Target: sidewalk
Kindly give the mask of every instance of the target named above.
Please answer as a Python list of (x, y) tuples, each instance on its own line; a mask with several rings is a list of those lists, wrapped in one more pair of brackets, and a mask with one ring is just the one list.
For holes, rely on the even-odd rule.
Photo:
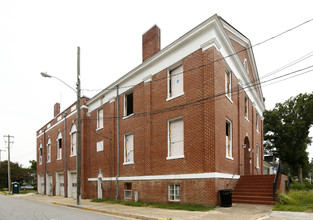
[(27, 200), (48, 204), (58, 205), (82, 209), (88, 211), (96, 212), (125, 217), (138, 219), (155, 220), (168, 219), (177, 220), (190, 219), (199, 220), (203, 219), (230, 220), (265, 220), (263, 219), (272, 220), (281, 220), (286, 219), (290, 220), (297, 219), (313, 219), (313, 213), (279, 212), (272, 211), (273, 205), (261, 205), (241, 204), (235, 203), (232, 207), (226, 208), (218, 207), (214, 210), (206, 212), (194, 211), (171, 210), (154, 208), (144, 207), (134, 207), (121, 205), (117, 204), (99, 203), (90, 202), (90, 199), (82, 199), (82, 204), (78, 206), (73, 198), (66, 198), (58, 196), (48, 196), (37, 194), (19, 194), (11, 196)]

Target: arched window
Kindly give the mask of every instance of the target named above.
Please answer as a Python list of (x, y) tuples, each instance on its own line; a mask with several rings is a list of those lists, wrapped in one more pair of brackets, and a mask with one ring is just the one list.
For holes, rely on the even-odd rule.
[(71, 156), (75, 156), (76, 155), (77, 137), (77, 131), (75, 123), (74, 125), (73, 123), (70, 134), (71, 136), (71, 150), (70, 154)]
[(62, 136), (61, 132), (59, 132), (57, 140), (57, 158), (58, 160), (62, 159)]
[(51, 162), (51, 142), (49, 137), (47, 144), (47, 163)]

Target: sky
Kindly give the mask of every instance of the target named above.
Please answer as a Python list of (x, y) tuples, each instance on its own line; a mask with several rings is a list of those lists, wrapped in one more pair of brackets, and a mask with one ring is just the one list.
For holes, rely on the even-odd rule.
[[(61, 79), (75, 89), (77, 69), (77, 46), (81, 51), (81, 85), (84, 95), (91, 97), (137, 66), (142, 63), (142, 34), (156, 24), (161, 28), (161, 49), (165, 47), (216, 13), (251, 40), (251, 45), (255, 45), (307, 21), (312, 19), (313, 0), (285, 0), (241, 1), (221, 0), (217, 1), (185, 0), (132, 1), (76, 0), (0, 0), (0, 92), (2, 100), (0, 110), (0, 144), (1, 154), (1, 160), (7, 160), (7, 146), (4, 135), (14, 136), (14, 142), (11, 146), (11, 161), (20, 163), (25, 167), (30, 166), (29, 161), (36, 159), (36, 132), (53, 118), (53, 107), (56, 102), (61, 102), (61, 111), (76, 101), (76, 93), (57, 80), (41, 77), (40, 72), (46, 72)], [(253, 47), (258, 72), (261, 82), (297, 70), (305, 68), (313, 64), (313, 56), (293, 66), (268, 77), (263, 78), (268, 74), (312, 52), (313, 48), (313, 20), (280, 36)], [(267, 110), (274, 108), (275, 103), (282, 102), (301, 93), (309, 93), (313, 91), (313, 71), (280, 82), (261, 84)], [(313, 146), (309, 146), (310, 158), (313, 157)]]

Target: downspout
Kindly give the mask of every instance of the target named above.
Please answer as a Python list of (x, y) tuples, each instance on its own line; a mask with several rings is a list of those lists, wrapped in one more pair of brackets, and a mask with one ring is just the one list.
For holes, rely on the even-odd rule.
[(65, 111), (64, 116), (64, 152), (65, 150), (64, 156), (65, 154), (64, 159), (64, 186), (63, 185), (64, 189), (65, 197), (67, 197), (67, 156), (66, 141), (67, 141), (66, 138), (67, 134), (66, 117), (67, 115)]
[(43, 145), (44, 153), (43, 157), (44, 159), (43, 163), (44, 161), (44, 195), (46, 195), (46, 156), (45, 152), (46, 154), (45, 141), (45, 128), (43, 129), (44, 135), (43, 133), (44, 138)]
[(118, 84), (116, 88), (117, 94), (117, 168), (116, 185), (116, 200), (120, 199), (119, 198), (119, 189), (118, 185), (119, 169), (119, 89)]

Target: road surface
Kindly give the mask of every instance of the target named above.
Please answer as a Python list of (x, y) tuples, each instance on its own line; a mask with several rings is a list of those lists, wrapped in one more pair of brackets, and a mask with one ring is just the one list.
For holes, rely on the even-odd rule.
[(72, 220), (70, 219), (78, 220), (120, 220), (125, 218), (95, 213), (90, 212), (77, 209), (73, 208), (64, 207), (53, 205), (44, 204), (12, 197), (0, 194), (0, 220)]

